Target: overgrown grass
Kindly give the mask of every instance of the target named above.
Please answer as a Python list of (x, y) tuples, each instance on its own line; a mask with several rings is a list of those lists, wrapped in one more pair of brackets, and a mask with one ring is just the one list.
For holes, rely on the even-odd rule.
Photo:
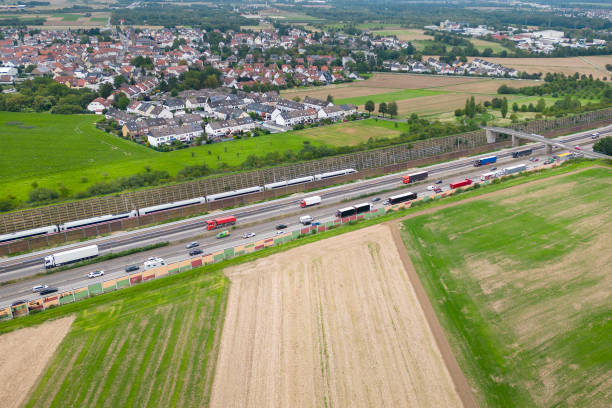
[[(611, 168), (594, 168), (527, 186), (520, 191), (469, 202), (404, 221), (403, 237), (414, 265), (453, 347), (454, 351), (482, 406), (494, 407), (565, 406), (569, 400), (575, 406), (603, 406), (611, 388), (606, 383), (612, 368), (612, 324), (609, 318), (610, 296), (586, 299), (606, 283), (606, 273), (592, 266), (591, 257), (583, 254), (592, 246), (599, 244), (612, 224), (608, 203), (612, 197)], [(582, 226), (594, 218), (600, 220), (587, 230)], [(581, 166), (577, 163), (569, 166), (565, 170)]]

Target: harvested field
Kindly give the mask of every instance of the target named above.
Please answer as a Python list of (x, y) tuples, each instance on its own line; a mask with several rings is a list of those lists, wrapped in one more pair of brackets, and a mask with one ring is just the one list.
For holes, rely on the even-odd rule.
[(418, 406), (423, 407), (456, 407), (462, 405), (401, 260), (388, 226), (379, 225), (297, 248), (227, 270), (227, 274), (232, 282), (211, 399), (211, 407), (257, 407), (268, 406), (291, 407), (384, 407)]
[(430, 299), (439, 299), (433, 305), (463, 371), (466, 375), (480, 406), (495, 407), (608, 407), (612, 392), (612, 268), (612, 216), (609, 205), (612, 194), (612, 170), (608, 168), (591, 168), (585, 170), (535, 182), (500, 191), (490, 196), (420, 215), (405, 221), (402, 233), (411, 258)]
[[(562, 58), (486, 58), (487, 61), (501, 64), (505, 66), (530, 73), (538, 73), (557, 72), (572, 75), (576, 72), (587, 75), (592, 74), (594, 78), (610, 77), (610, 73), (606, 71), (605, 65), (612, 62), (612, 56), (608, 55), (606, 56), (590, 56)], [(474, 58), (468, 57), (469, 61)]]
[[(468, 98), (472, 95), (466, 94), (460, 93), (454, 94), (445, 94), (405, 100), (397, 102), (398, 106), (398, 112), (400, 117), (407, 117), (412, 113), (416, 113), (420, 115), (429, 115), (438, 114), (442, 112), (446, 112), (453, 111), (454, 109), (463, 107), (467, 98)], [(486, 100), (490, 100), (492, 96), (486, 95), (475, 95), (475, 99), (476, 103), (482, 102)]]
[(68, 332), (74, 319), (74, 315), (56, 320), (49, 321), (34, 327), (25, 328), (0, 336), (0, 399), (4, 408), (21, 407), (23, 403), (50, 360), (58, 346)]

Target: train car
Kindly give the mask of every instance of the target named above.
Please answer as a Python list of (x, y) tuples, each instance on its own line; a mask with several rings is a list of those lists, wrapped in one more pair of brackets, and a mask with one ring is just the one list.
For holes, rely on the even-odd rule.
[(211, 202), (224, 199), (231, 198), (239, 197), (245, 195), (264, 191), (264, 187), (257, 186), (255, 187), (246, 188), (244, 189), (234, 190), (222, 193), (214, 194), (206, 196), (206, 202)]
[(408, 192), (406, 193), (405, 193), (389, 197), (387, 200), (389, 205), (397, 204), (402, 202), (414, 200), (417, 198), (417, 193), (412, 192)]
[(53, 233), (57, 233), (59, 229), (56, 225), (49, 226), (43, 227), (27, 230), (19, 231), (7, 234), (0, 235), (0, 242), (8, 242), (14, 240), (43, 235)]
[(406, 184), (413, 183), (418, 181), (425, 180), (428, 176), (428, 172), (426, 171), (422, 171), (424, 172), (412, 173), (414, 174), (404, 175), (403, 178), (403, 183)]
[(80, 220), (67, 222), (59, 225), (59, 231), (64, 231), (83, 227), (116, 220), (134, 217), (138, 216), (138, 212), (135, 210), (130, 212), (126, 213), (111, 215), (113, 214), (84, 219)]
[(336, 171), (319, 174), (314, 175), (314, 179), (318, 181), (340, 176), (348, 174), (356, 173), (357, 171), (354, 169), (349, 169), (351, 168), (347, 169)]
[(183, 207), (197, 204), (201, 204), (206, 202), (206, 197), (197, 197), (197, 198), (168, 203), (149, 207), (145, 207), (138, 210), (138, 215), (141, 216), (161, 211)]
[(303, 177), (289, 180), (272, 183), (266, 184), (264, 185), (264, 189), (267, 190), (272, 190), (289, 186), (306, 183), (314, 181), (314, 177), (312, 176), (306, 176), (308, 177)]

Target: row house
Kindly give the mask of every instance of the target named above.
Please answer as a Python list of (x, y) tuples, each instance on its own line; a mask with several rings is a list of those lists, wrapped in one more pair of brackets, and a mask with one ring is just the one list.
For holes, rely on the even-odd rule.
[(250, 118), (235, 119), (217, 122), (211, 122), (206, 125), (205, 130), (206, 133), (209, 137), (218, 139), (223, 137), (238, 133), (241, 131), (249, 131), (255, 128), (257, 124)]
[(317, 118), (317, 114), (316, 110), (310, 108), (308, 109), (288, 111), (284, 111), (280, 112), (273, 118), (276, 124), (282, 126), (294, 126), (300, 124), (313, 123)]
[(183, 124), (183, 125), (163, 127), (153, 129), (147, 137), (149, 144), (156, 147), (163, 145), (168, 145), (177, 140), (185, 143), (189, 143), (194, 139), (200, 137), (203, 133), (203, 129), (199, 124), (193, 123)]

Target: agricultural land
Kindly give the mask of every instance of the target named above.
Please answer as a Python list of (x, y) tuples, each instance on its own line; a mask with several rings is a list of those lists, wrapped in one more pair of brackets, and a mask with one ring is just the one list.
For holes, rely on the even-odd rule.
[(611, 169), (607, 168), (591, 168), (586, 170), (530, 183), (498, 192), (493, 195), (412, 218), (404, 222), (402, 233), (414, 265), (443, 326), (459, 363), (474, 390), (480, 406), (497, 407), (549, 407), (564, 406), (607, 407), (612, 393), (612, 354), (609, 346), (612, 342), (611, 298), (612, 222), (609, 205), (612, 195)]
[[(30, 393), (20, 387), (29, 396), (25, 407), (44, 406), (50, 407), (85, 406), (197, 407), (208, 405), (215, 361), (219, 330), (222, 324), (227, 293), (227, 281), (220, 272), (201, 273), (201, 268), (171, 277), (56, 309), (59, 314), (76, 313), (76, 317), (43, 374), (39, 377)], [(0, 337), (0, 347), (8, 336), (18, 336), (24, 330), (43, 330), (45, 325), (16, 331)], [(31, 341), (33, 347), (28, 352), (37, 355), (46, 350), (44, 345)], [(47, 347), (54, 347), (51, 332), (41, 333), (41, 338), (49, 339)], [(43, 318), (54, 310), (38, 315)]]
[(231, 286), (211, 401), (211, 406), (296, 406), (346, 406), (357, 407), (388, 406), (452, 407), (462, 405), (403, 265), (388, 227), (380, 225), (345, 234), (228, 269)]

